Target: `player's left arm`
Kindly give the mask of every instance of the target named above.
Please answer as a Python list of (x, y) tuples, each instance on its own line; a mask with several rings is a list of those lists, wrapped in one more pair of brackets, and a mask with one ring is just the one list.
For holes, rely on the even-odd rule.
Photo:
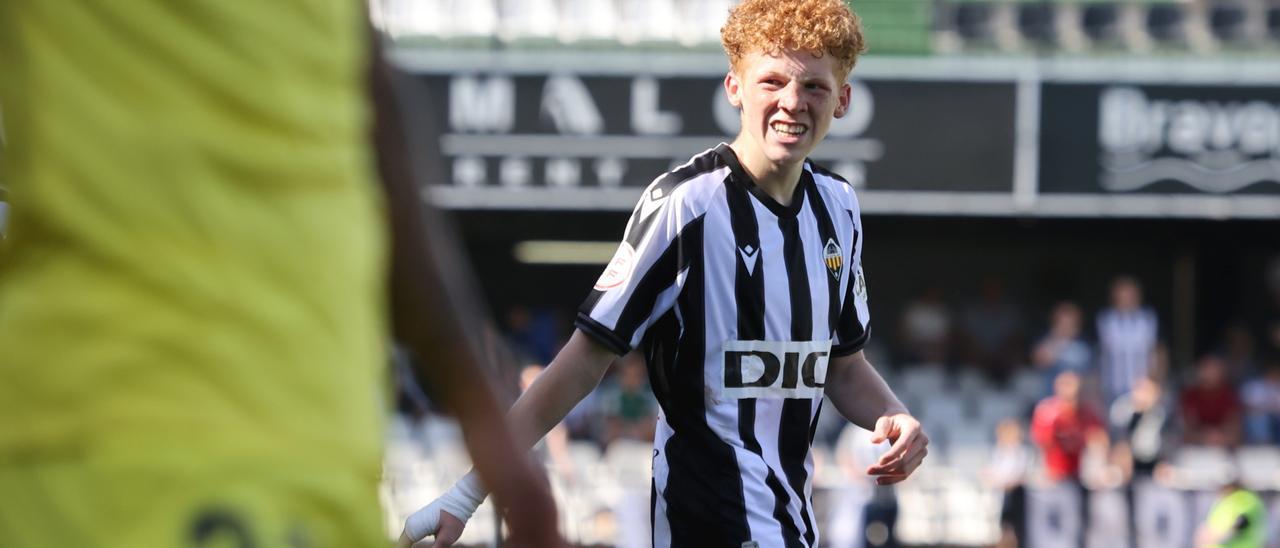
[(877, 485), (889, 485), (903, 481), (919, 467), (928, 452), (928, 436), (924, 433), (918, 420), (913, 417), (866, 358), (862, 350), (849, 355), (833, 357), (829, 363), (825, 393), (839, 412), (854, 424), (873, 432), (872, 441), (877, 443), (887, 439), (893, 444), (881, 458), (867, 469), (867, 473), (876, 477)]

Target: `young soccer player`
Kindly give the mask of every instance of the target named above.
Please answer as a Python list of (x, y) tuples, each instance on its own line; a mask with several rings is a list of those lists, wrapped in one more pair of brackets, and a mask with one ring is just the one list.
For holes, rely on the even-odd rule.
[[(596, 386), (612, 359), (639, 346), (646, 355), (651, 384), (661, 406), (654, 451), (653, 542), (654, 546), (815, 546), (819, 542), (811, 499), (813, 464), (810, 447), (822, 397), (827, 396), (847, 419), (874, 432), (873, 441), (892, 440), (892, 448), (868, 470), (883, 485), (904, 481), (927, 454), (928, 438), (860, 351), (869, 337), (867, 291), (860, 260), (865, 238), (856, 197), (850, 184), (805, 158), (828, 132), (833, 118), (844, 116), (851, 106), (847, 77), (864, 45), (858, 20), (840, 0), (745, 0), (731, 12), (721, 34), (730, 63), (723, 90), (741, 113), (741, 132), (734, 141), (701, 153), (648, 186), (634, 211), (616, 255), (580, 309), (576, 332), (543, 374), (508, 413), (516, 435), (530, 446)], [(437, 532), (438, 546), (452, 542), (485, 493), (470, 475), (407, 521), (402, 545)]]

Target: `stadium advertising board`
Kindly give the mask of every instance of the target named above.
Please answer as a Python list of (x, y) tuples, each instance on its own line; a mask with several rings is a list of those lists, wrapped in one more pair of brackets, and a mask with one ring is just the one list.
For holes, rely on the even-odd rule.
[(1042, 93), (1039, 191), (1044, 194), (1067, 193), (1211, 195), (1280, 195), (1280, 88), (1272, 86), (1206, 86), (1134, 84), (1052, 84), (1045, 84)]
[[(658, 175), (703, 150), (732, 139), (739, 129), (738, 112), (725, 100), (721, 76), (584, 75), (568, 73), (520, 74), (455, 72), (418, 75), (431, 94), (445, 166), (443, 183), (456, 189), (515, 189), (530, 208), (557, 191), (576, 190), (578, 195), (612, 189), (629, 189), (627, 210), (634, 202), (635, 190), (646, 185)], [(1011, 83), (854, 80), (851, 114), (834, 122), (828, 137), (810, 156), (865, 190), (1012, 193), (1014, 162), (1015, 86)]]
[[(1137, 482), (1130, 494), (1120, 489), (1092, 491), (1085, 495), (1078, 489), (1069, 485), (1028, 488), (1024, 517), (1029, 546), (1122, 546), (1174, 548), (1192, 548), (1196, 530), (1205, 520), (1211, 508), (1223, 495), (1217, 491), (1182, 490), (1158, 486), (1149, 482)], [(1268, 491), (1259, 493), (1266, 505), (1270, 520), (1280, 519), (1280, 492)], [(1136, 539), (1136, 545), (1130, 544), (1130, 539)]]

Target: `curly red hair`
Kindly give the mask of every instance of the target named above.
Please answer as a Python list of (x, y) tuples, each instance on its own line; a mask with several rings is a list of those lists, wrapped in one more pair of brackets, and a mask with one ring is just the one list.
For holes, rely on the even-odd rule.
[(859, 18), (841, 0), (745, 0), (730, 11), (728, 19), (721, 30), (722, 44), (729, 58), (732, 69), (737, 72), (744, 57), (753, 52), (775, 54), (783, 50), (807, 51), (819, 55), (832, 55), (837, 61), (837, 76), (844, 80), (852, 69), (858, 57), (866, 48)]

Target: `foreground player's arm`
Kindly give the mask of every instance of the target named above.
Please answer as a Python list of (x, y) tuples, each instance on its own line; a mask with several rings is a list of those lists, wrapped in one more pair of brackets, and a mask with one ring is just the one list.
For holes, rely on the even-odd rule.
[(917, 420), (913, 417), (866, 358), (863, 351), (849, 355), (832, 358), (829, 363), (825, 393), (839, 412), (854, 424), (873, 432), (872, 443), (888, 439), (893, 445), (877, 462), (868, 468), (867, 473), (876, 476), (878, 485), (889, 485), (905, 480), (921, 463), (927, 454), (928, 439)]
[(542, 478), (526, 460), (510, 458), (518, 453), (499, 406), (479, 368), (480, 358), (460, 325), (467, 291), (447, 282), (440, 269), (440, 242), (428, 238), (426, 208), (413, 178), (388, 71), (375, 41), (369, 75), (375, 113), (374, 140), (377, 153), (377, 165), (385, 194), (391, 226), (391, 307), (394, 336), (417, 354), (420, 376), (435, 387), (441, 405), (460, 419), (463, 426), (464, 441), (485, 485), (493, 486), (499, 505), (515, 509), (506, 516), (513, 535), (539, 547), (559, 544), (555, 506)]

